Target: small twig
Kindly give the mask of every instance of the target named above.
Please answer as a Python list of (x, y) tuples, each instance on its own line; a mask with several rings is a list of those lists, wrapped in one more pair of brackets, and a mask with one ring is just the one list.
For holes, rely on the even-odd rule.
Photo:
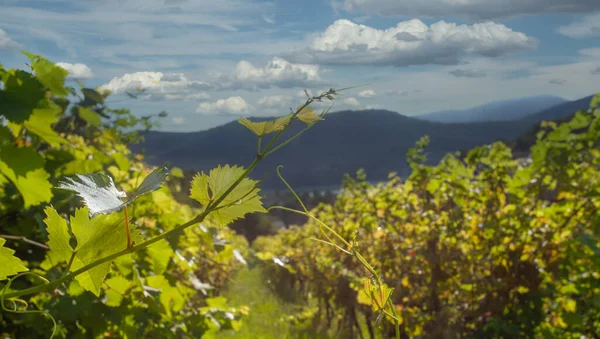
[(29, 239), (23, 236), (18, 236), (6, 235), (0, 234), (0, 238), (2, 238), (14, 240), (20, 240), (25, 242), (39, 247), (44, 249), (48, 250), (51, 248), (50, 247), (46, 245)]

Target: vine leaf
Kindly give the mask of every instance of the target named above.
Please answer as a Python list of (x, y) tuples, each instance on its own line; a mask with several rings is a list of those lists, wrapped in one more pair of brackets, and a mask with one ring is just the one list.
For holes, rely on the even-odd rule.
[(43, 168), (43, 160), (40, 155), (31, 148), (25, 147), (13, 147), (5, 144), (0, 150), (0, 173), (13, 182), (23, 197), (25, 208), (45, 202), (49, 202), (53, 196), (52, 191), (52, 185), (48, 180), (50, 176)]
[(170, 261), (172, 256), (175, 254), (168, 241), (163, 239), (147, 248), (147, 253), (150, 260), (150, 267), (152, 271), (156, 274), (163, 274), (166, 270)]
[[(77, 240), (76, 254), (70, 271), (75, 271), (97, 260), (119, 252), (126, 248), (126, 230), (124, 226), (124, 220), (121, 215), (117, 214), (106, 215), (100, 214), (90, 219), (88, 208), (76, 209), (75, 215), (71, 217), (71, 228)], [(103, 281), (110, 269), (110, 262), (106, 262), (91, 269), (77, 276), (76, 278), (80, 285), (97, 296), (99, 296)], [(135, 242), (139, 242), (143, 239), (139, 231), (131, 230), (131, 239)]]
[[(233, 190), (219, 203), (219, 209), (215, 210), (211, 215), (216, 222), (222, 225), (226, 225), (235, 220), (249, 213), (257, 212), (266, 213), (258, 194), (259, 190), (255, 185), (259, 182), (245, 177), (234, 190)], [(224, 165), (211, 170), (209, 176), (204, 173), (196, 175), (192, 182), (190, 196), (205, 206), (217, 199), (228, 190), (231, 186), (244, 172), (243, 167)]]
[(80, 117), (85, 121), (91, 125), (96, 127), (100, 126), (101, 122), (102, 122), (100, 117), (98, 113), (87, 107), (78, 107), (78, 112)]
[(302, 121), (308, 124), (312, 123), (313, 122), (321, 120), (322, 118), (321, 116), (317, 115), (313, 108), (306, 106), (308, 107), (305, 107), (298, 113), (297, 118)]
[(42, 84), (30, 73), (20, 70), (11, 69), (3, 73), (0, 79), (4, 84), (4, 89), (0, 91), (0, 107), (2, 107), (2, 114), (10, 121), (16, 123), (22, 123), (30, 117), (34, 109), (38, 107), (38, 103), (44, 99), (45, 90)]
[(173, 317), (173, 311), (177, 312), (182, 309), (185, 303), (185, 296), (181, 294), (178, 288), (180, 286), (174, 286), (170, 285), (169, 281), (162, 275), (152, 276), (146, 278), (147, 282), (149, 286), (160, 290), (159, 300), (165, 310), (166, 314), (169, 318)]
[(247, 128), (255, 134), (260, 137), (277, 131), (283, 130), (290, 121), (292, 116), (291, 114), (284, 117), (281, 117), (270, 121), (262, 122), (253, 122), (245, 118), (241, 118), (237, 121), (241, 124)]
[(69, 93), (68, 89), (64, 86), (65, 80), (69, 72), (63, 68), (56, 65), (43, 57), (26, 52), (22, 53), (29, 57), (32, 63), (32, 68), (38, 80), (55, 95), (62, 97), (67, 96)]
[(115, 186), (112, 178), (104, 173), (93, 173), (84, 175), (77, 174), (76, 177), (66, 178), (59, 184), (58, 188), (74, 191), (83, 199), (90, 212), (91, 217), (98, 214), (108, 214), (119, 210), (127, 204), (120, 199), (126, 197), (125, 192), (118, 190)]
[(14, 275), (23, 272), (28, 271), (28, 268), (22, 265), (21, 260), (13, 255), (15, 251), (11, 249), (4, 247), (6, 240), (0, 237), (0, 281), (6, 280), (8, 276)]
[(57, 105), (53, 105), (53, 107), (41, 109), (34, 109), (32, 114), (24, 124), (28, 131), (37, 135), (49, 144), (55, 147), (68, 142), (65, 139), (61, 137), (52, 129), (52, 125), (58, 121), (58, 115), (61, 110)]
[(46, 207), (45, 212), (47, 217), (43, 220), (47, 227), (48, 236), (49, 240), (47, 244), (51, 248), (47, 255), (47, 256), (53, 266), (63, 262), (68, 262), (72, 256), (73, 250), (70, 244), (70, 236), (66, 220), (59, 216), (55, 209), (51, 207)]
[(163, 182), (164, 182), (169, 174), (169, 170), (165, 167), (158, 167), (149, 174), (143, 181), (140, 185), (131, 195), (130, 199), (135, 199), (142, 195), (158, 190)]
[(95, 173), (83, 175), (78, 174), (74, 177), (64, 179), (57, 188), (69, 190), (76, 192), (84, 201), (90, 212), (90, 216), (94, 216), (98, 214), (109, 214), (119, 210), (132, 202), (140, 196), (159, 189), (169, 173), (165, 167), (159, 167), (152, 172), (145, 178), (141, 184), (131, 195), (128, 200), (124, 201), (121, 199), (127, 197), (126, 193), (117, 189), (111, 177), (103, 173)]

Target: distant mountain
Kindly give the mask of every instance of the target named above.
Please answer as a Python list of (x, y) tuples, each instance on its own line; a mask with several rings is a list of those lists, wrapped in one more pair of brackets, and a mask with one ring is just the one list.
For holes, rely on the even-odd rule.
[(553, 120), (558, 120), (566, 118), (572, 115), (576, 112), (580, 110), (585, 110), (589, 109), (590, 103), (594, 95), (593, 95), (580, 99), (563, 103), (557, 105), (537, 112), (533, 114), (528, 115), (523, 118), (523, 120), (530, 121)]
[(430, 121), (463, 123), (464, 122), (506, 121), (519, 119), (537, 112), (568, 102), (568, 101), (562, 98), (554, 96), (535, 96), (510, 100), (498, 101), (493, 101), (483, 105), (464, 110), (450, 110), (442, 111), (415, 116), (417, 118)]
[[(514, 140), (531, 130), (542, 119), (567, 117), (577, 110), (588, 108), (591, 97), (571, 102), (568, 106), (559, 105), (547, 112), (540, 112), (523, 119), (512, 121), (465, 123), (444, 123), (427, 121), (384, 110), (345, 111), (328, 114), (323, 121), (280, 151), (265, 159), (256, 169), (252, 177), (258, 179), (269, 173), (263, 185), (265, 189), (285, 189), (274, 173), (278, 165), (284, 165), (283, 174), (295, 188), (301, 189), (339, 185), (343, 175), (364, 168), (370, 180), (384, 180), (390, 172), (397, 172), (404, 177), (410, 172), (405, 160), (406, 153), (422, 135), (429, 135), (431, 141), (428, 150), (428, 158), (431, 163), (437, 163), (445, 154), (501, 140)], [(144, 133), (145, 142), (131, 147), (134, 153), (145, 149), (147, 161), (153, 165), (168, 164), (188, 169), (208, 171), (220, 164), (240, 165), (247, 166), (253, 159), (256, 149), (256, 137), (237, 122), (232, 122), (206, 131), (187, 133), (157, 132), (152, 131)], [(296, 121), (284, 136), (300, 131), (304, 124)]]

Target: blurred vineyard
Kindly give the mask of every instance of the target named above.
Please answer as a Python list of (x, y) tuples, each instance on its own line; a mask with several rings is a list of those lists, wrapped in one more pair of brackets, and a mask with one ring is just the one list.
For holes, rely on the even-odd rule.
[[(570, 121), (560, 124), (544, 123), (528, 158), (514, 158), (509, 147), (501, 143), (476, 148), (463, 155), (447, 155), (436, 167), (424, 166), (427, 138), (423, 138), (407, 157), (413, 172), (405, 181), (392, 173), (388, 182), (374, 185), (368, 183), (364, 171), (345, 179), (344, 186), (335, 203), (322, 205), (313, 210), (312, 214), (358, 246), (362, 254), (377, 270), (388, 285), (394, 289), (393, 302), (402, 319), (401, 330), (403, 338), (594, 338), (600, 335), (600, 149), (600, 113), (598, 96), (588, 112), (578, 112)], [(366, 331), (372, 338), (380, 334), (387, 338), (395, 335), (391, 323), (379, 321), (363, 291), (362, 278), (368, 273), (358, 261), (333, 247), (306, 239), (320, 236), (319, 222), (311, 221), (305, 225), (292, 227), (272, 236), (258, 238), (253, 245), (269, 271), (273, 287), (283, 295), (293, 295), (315, 305), (313, 323), (316, 327), (329, 330), (334, 338), (362, 337)]]
[[(413, 173), (405, 179), (391, 173), (388, 182), (372, 185), (364, 172), (345, 177), (338, 197), (311, 209), (311, 214), (350, 241), (393, 290), (390, 298), (400, 319), (401, 338), (598, 338), (600, 332), (600, 97), (595, 98), (589, 111), (576, 113), (569, 121), (543, 123), (526, 158), (516, 158), (504, 143), (480, 147), (463, 154), (449, 154), (436, 166), (425, 165), (428, 138), (424, 137), (406, 156)], [(210, 219), (134, 253), (114, 259), (104, 282), (94, 287), (80, 279), (72, 280), (50, 292), (27, 296), (28, 308), (47, 311), (57, 320), (56, 338), (156, 338), (275, 337), (388, 338), (396, 335), (392, 322), (375, 309), (363, 288), (364, 278), (371, 275), (355, 258), (327, 244), (310, 239), (321, 237), (322, 229), (316, 220), (275, 231), (260, 213), (227, 227), (228, 222)], [(137, 131), (152, 128), (164, 113), (137, 118), (127, 110), (110, 109), (105, 102), (110, 93), (78, 85), (73, 87), (65, 85), (66, 71), (40, 56), (29, 55), (31, 70), (0, 69), (0, 255), (14, 254), (28, 270), (53, 281), (65, 274), (66, 261), (57, 260), (47, 246), (50, 224), (68, 215), (72, 226), (86, 211), (72, 192), (54, 189), (60, 180), (72, 175), (105, 172), (125, 191), (132, 192), (153, 169), (144, 164), (143, 156), (129, 152), (128, 145), (140, 140)], [(129, 208), (130, 226), (147, 239), (171, 230), (201, 213), (201, 206), (188, 199), (190, 185), (180, 168), (171, 168), (168, 182), (159, 189), (138, 199)], [(14, 305), (3, 300), (4, 311), (0, 313), (0, 337), (5, 338), (50, 337), (52, 322), (39, 313), (12, 313)], [(40, 282), (31, 275), (16, 279), (3, 294), (23, 290)], [(6, 277), (0, 276), (0, 287), (6, 286)]]

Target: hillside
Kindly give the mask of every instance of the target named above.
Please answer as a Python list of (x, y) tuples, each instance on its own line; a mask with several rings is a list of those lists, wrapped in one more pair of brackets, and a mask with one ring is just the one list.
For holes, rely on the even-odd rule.
[[(558, 105), (520, 120), (508, 121), (468, 123), (444, 123), (427, 121), (384, 110), (342, 111), (329, 114), (324, 121), (304, 135), (301, 142), (294, 142), (283, 152), (266, 159), (256, 170), (253, 177), (261, 178), (269, 171), (269, 176), (264, 183), (264, 189), (278, 189), (283, 187), (273, 172), (278, 165), (284, 165), (286, 178), (298, 189), (318, 187), (337, 186), (345, 173), (353, 173), (362, 167), (366, 170), (370, 180), (384, 180), (390, 172), (395, 171), (403, 175), (409, 174), (405, 160), (406, 151), (423, 135), (429, 135), (431, 140), (428, 157), (431, 162), (436, 162), (446, 154), (501, 140), (511, 141), (531, 132), (538, 121), (565, 118), (580, 109), (589, 107), (590, 97)], [(256, 146), (254, 136), (236, 121), (206, 131), (187, 133), (159, 132), (153, 131), (144, 133), (145, 141), (139, 145), (132, 146), (133, 151), (145, 150), (148, 162), (157, 165), (166, 163), (187, 169), (208, 170), (220, 164), (231, 164), (246, 165), (252, 161)], [(299, 131), (302, 125), (298, 124), (291, 129), (291, 133)]]
[(432, 121), (453, 123), (494, 121), (506, 121), (519, 119), (550, 108), (560, 104), (569, 102), (562, 98), (554, 96), (536, 96), (509, 100), (493, 101), (486, 104), (463, 110), (449, 110), (430, 113), (419, 115), (418, 118), (425, 120)]

